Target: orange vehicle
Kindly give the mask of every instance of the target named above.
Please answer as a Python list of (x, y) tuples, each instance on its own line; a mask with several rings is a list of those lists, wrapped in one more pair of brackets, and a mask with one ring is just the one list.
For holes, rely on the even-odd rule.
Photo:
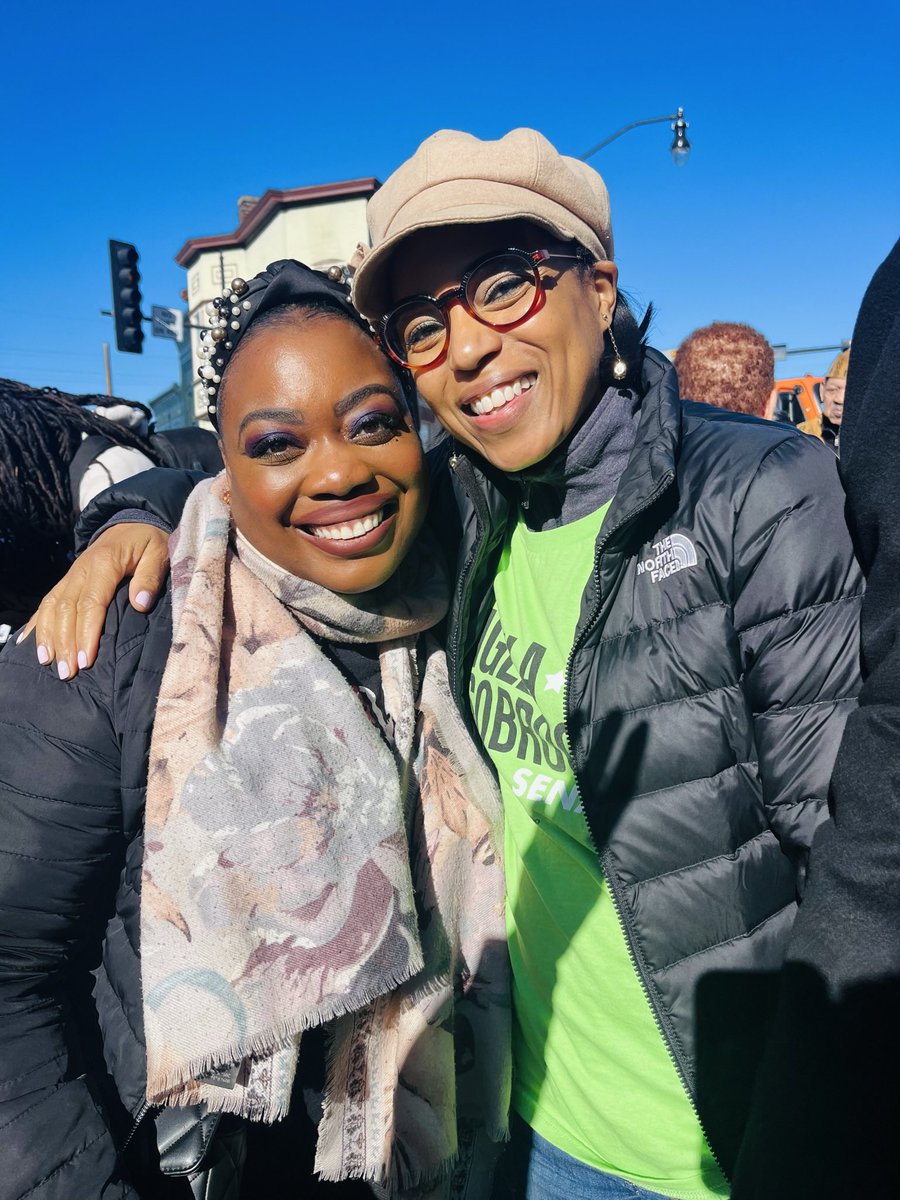
[(794, 425), (800, 425), (807, 422), (819, 423), (821, 417), (820, 392), (823, 376), (804, 375), (800, 377), (776, 381), (776, 388), (767, 406), (766, 418), (784, 421)]

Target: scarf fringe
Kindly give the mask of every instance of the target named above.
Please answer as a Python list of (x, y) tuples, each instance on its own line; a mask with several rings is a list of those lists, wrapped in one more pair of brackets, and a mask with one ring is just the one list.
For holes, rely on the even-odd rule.
[[(325, 1182), (339, 1182), (348, 1178), (358, 1178), (363, 1182), (387, 1190), (389, 1194), (426, 1187), (433, 1188), (450, 1179), (461, 1159), (460, 1147), (433, 1168), (425, 1169), (413, 1169), (399, 1159), (395, 1147), (389, 1171), (375, 1169), (351, 1175), (344, 1172), (324, 1168), (315, 1170), (316, 1177)], [(496, 1145), (503, 1145), (510, 1140), (509, 1121), (502, 1128), (480, 1125), (481, 1131), (489, 1141)]]
[[(411, 953), (407, 969), (386, 974), (376, 986), (350, 997), (335, 997), (332, 1002), (311, 1013), (279, 1021), (267, 1035), (258, 1034), (246, 1040), (229, 1043), (215, 1051), (188, 1060), (182, 1067), (163, 1074), (155, 1083), (152, 1092), (148, 1078), (147, 1099), (150, 1104), (173, 1106), (196, 1104), (196, 1088), (205, 1088), (204, 1097), (210, 1110), (234, 1113), (270, 1123), (283, 1117), (287, 1110), (286, 1105), (278, 1104), (278, 1115), (259, 1118), (246, 1111), (246, 1102), (237, 1084), (232, 1088), (226, 1088), (204, 1079), (206, 1075), (242, 1064), (247, 1059), (256, 1060), (265, 1058), (287, 1047), (304, 1032), (369, 1006), (381, 997), (407, 983), (425, 967), (420, 953)], [(418, 945), (410, 943), (411, 951), (418, 950)], [(217, 1103), (220, 1091), (223, 1098), (223, 1104)]]
[(243, 1091), (236, 1086), (233, 1090), (209, 1084), (202, 1084), (202, 1097), (198, 1087), (198, 1093), (192, 1096), (189, 1092), (176, 1092), (153, 1101), (154, 1105), (167, 1108), (191, 1107), (201, 1102), (205, 1105), (208, 1111), (234, 1116), (262, 1124), (273, 1124), (284, 1119), (288, 1114), (290, 1106), (290, 1097), (280, 1096), (274, 1107), (253, 1106), (252, 1111), (248, 1111), (246, 1099), (238, 1093)]
[(340, 1169), (320, 1168), (315, 1171), (317, 1178), (324, 1182), (338, 1182), (350, 1178), (358, 1179), (365, 1183), (386, 1189), (391, 1195), (411, 1189), (426, 1187), (434, 1187), (447, 1180), (451, 1175), (459, 1160), (459, 1151), (457, 1150), (432, 1169), (412, 1169), (406, 1164), (398, 1161), (396, 1152), (392, 1153), (391, 1167), (386, 1171), (382, 1168), (374, 1168), (360, 1173), (349, 1173)]

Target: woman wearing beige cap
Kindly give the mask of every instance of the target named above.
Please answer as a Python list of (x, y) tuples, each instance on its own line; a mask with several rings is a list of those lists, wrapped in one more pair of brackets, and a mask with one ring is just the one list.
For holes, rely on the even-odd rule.
[[(432, 454), (435, 497), (459, 563), (447, 645), (453, 692), (498, 774), (504, 799), (508, 937), (514, 977), (516, 1136), (499, 1173), (504, 1194), (532, 1199), (661, 1196), (683, 1200), (727, 1195), (764, 1024), (768, 979), (781, 963), (844, 719), (856, 690), (858, 574), (844, 522), (833, 454), (790, 428), (679, 401), (674, 370), (649, 347), (618, 291), (608, 197), (600, 176), (531, 130), (515, 130), (495, 143), (447, 130), (429, 138), (370, 201), (371, 251), (357, 270), (354, 299), (451, 436)], [(40, 638), (71, 660), (79, 648), (89, 661), (96, 618), (89, 605), (79, 621), (40, 619)], [(115, 561), (130, 566), (137, 556), (112, 530), (112, 549), (96, 551), (98, 592)], [(158, 589), (160, 551), (133, 572), (132, 595)]]

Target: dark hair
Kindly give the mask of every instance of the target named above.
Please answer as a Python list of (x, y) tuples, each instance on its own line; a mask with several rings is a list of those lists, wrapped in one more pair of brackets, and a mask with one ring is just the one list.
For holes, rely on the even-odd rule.
[(653, 304), (648, 304), (640, 320), (635, 317), (629, 297), (619, 289), (611, 327), (622, 360), (626, 363), (627, 370), (623, 379), (616, 379), (613, 373), (613, 366), (617, 358), (608, 332), (604, 340), (604, 351), (600, 365), (600, 382), (603, 387), (613, 386), (626, 387), (640, 393), (643, 360), (647, 342), (647, 335), (653, 316)]
[(0, 610), (29, 609), (63, 574), (72, 560), (75, 507), (68, 470), (84, 434), (100, 434), (114, 443), (140, 450), (156, 464), (161, 460), (148, 441), (133, 432), (90, 411), (82, 405), (94, 402), (109, 404), (110, 397), (73, 396), (49, 389), (40, 390), (16, 381), (0, 379)]
[[(601, 395), (610, 386), (629, 388), (640, 393), (643, 358), (647, 343), (646, 337), (654, 314), (652, 303), (648, 304), (640, 320), (636, 319), (632, 306), (632, 299), (619, 287), (611, 327), (612, 335), (618, 348), (619, 355), (615, 351), (608, 331), (604, 338), (604, 350), (600, 361), (599, 382)], [(579, 244), (577, 249), (586, 256), (580, 270), (587, 278), (597, 258)], [(613, 373), (613, 367), (618, 358), (625, 362), (627, 370), (623, 378), (616, 378)]]
[[(362, 318), (337, 304), (331, 304), (326, 298), (318, 297), (313, 299), (288, 302), (267, 310), (254, 319), (235, 348), (223, 371), (218, 400), (218, 416), (220, 421), (227, 391), (226, 384), (231, 366), (239, 358), (244, 347), (262, 330), (288, 324), (326, 318), (338, 319), (359, 330), (372, 344), (375, 349), (379, 349), (366, 322)], [(384, 354), (384, 358), (400, 386), (401, 395), (414, 422), (417, 426), (417, 410), (414, 398), (415, 392), (410, 373), (399, 367), (388, 355)]]

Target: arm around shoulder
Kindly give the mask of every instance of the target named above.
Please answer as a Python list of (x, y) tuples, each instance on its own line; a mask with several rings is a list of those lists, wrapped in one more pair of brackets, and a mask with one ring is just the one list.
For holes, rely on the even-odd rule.
[(127, 511), (130, 520), (139, 521), (145, 519), (170, 531), (177, 525), (188, 497), (197, 483), (208, 476), (202, 472), (172, 468), (160, 467), (137, 474), (101, 492), (85, 507), (76, 524), (76, 548), (81, 549), (112, 521)]
[(44, 666), (55, 661), (62, 678), (71, 679), (94, 662), (106, 614), (122, 581), (130, 577), (129, 598), (134, 608), (145, 612), (154, 606), (168, 572), (168, 535), (179, 520), (187, 499), (196, 484), (208, 476), (201, 472), (156, 467), (102, 492), (83, 512), (76, 528), (77, 544), (90, 543), (66, 574), (47, 595), (18, 638), (21, 642), (34, 629), (36, 654)]

